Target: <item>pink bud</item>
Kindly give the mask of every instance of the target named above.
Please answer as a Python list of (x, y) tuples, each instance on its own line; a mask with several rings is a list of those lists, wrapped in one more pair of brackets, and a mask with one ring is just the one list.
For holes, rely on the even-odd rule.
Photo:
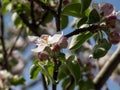
[(38, 53), (38, 58), (42, 61), (48, 59), (48, 53), (45, 51), (41, 51), (43, 52)]
[(116, 32), (111, 32), (110, 35), (109, 39), (110, 43), (115, 44), (119, 43), (120, 39), (120, 35)]
[(57, 43), (52, 46), (54, 47), (51, 47), (51, 50), (54, 52), (59, 52), (60, 51), (60, 47)]
[(68, 44), (67, 39), (67, 37), (63, 37), (65, 36), (61, 37), (59, 41), (58, 42), (59, 47), (60, 45), (60, 48), (67, 48)]
[(100, 8), (100, 12), (103, 13), (104, 16), (108, 16), (113, 13), (114, 9), (113, 5), (109, 3), (105, 3), (103, 4), (102, 4)]
[(115, 26), (117, 18), (116, 16), (109, 16), (106, 20), (106, 25), (110, 28), (115, 28)]

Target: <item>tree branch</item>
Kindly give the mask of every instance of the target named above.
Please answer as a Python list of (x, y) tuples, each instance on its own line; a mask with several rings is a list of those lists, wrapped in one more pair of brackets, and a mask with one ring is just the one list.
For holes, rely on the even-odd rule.
[(74, 35), (78, 35), (77, 34), (89, 31), (91, 32), (95, 32), (101, 27), (98, 25), (93, 25), (86, 28), (83, 28), (77, 29), (72, 32), (65, 35), (64, 36), (68, 38)]
[(35, 24), (29, 23), (29, 21), (28, 21), (23, 13), (19, 14), (19, 15), (24, 24), (26, 24), (27, 28), (28, 26), (29, 28), (35, 35), (40, 36), (40, 35), (37, 30), (38, 30), (38, 28), (39, 26)]
[[(4, 40), (4, 23), (3, 16), (1, 12), (1, 8), (0, 10), (0, 17), (1, 21), (0, 19), (1, 23), (0, 21), (1, 27), (0, 25), (1, 29), (1, 36), (0, 37), (3, 51), (3, 62), (2, 60), (3, 64), (2, 62), (3, 66), (2, 67), (4, 68), (2, 69), (7, 69), (8, 70), (9, 69), (8, 65), (9, 67), (8, 62), (7, 53)], [(0, 9), (2, 6), (0, 1), (0, 3)]]
[(120, 44), (119, 44), (117, 49), (114, 53), (109, 60), (109, 61), (106, 62), (106, 63), (100, 71), (93, 81), (95, 86), (96, 90), (100, 90), (105, 83), (106, 81), (115, 69), (118, 65), (120, 62)]
[(60, 26), (61, 28), (60, 21), (61, 12), (62, 4), (63, 0), (60, 0), (59, 3), (59, 5), (57, 11), (57, 16), (55, 17), (56, 21), (56, 25), (57, 31), (60, 31)]

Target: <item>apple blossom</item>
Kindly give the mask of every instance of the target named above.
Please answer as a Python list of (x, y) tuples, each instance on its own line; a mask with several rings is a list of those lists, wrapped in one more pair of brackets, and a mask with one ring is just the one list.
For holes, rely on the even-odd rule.
[(113, 14), (114, 12), (114, 8), (112, 4), (108, 3), (101, 3), (103, 4), (96, 3), (92, 3), (91, 8), (91, 9), (95, 9), (99, 12), (98, 13), (102, 14), (102, 12), (104, 16), (109, 16)]
[(104, 16), (108, 16), (112, 14), (114, 12), (114, 8), (112, 4), (108, 3), (103, 3), (105, 4), (100, 5), (100, 13), (103, 13)]
[(120, 39), (120, 35), (116, 32), (111, 32), (109, 38), (110, 43), (115, 44), (119, 43)]
[[(67, 38), (64, 37), (63, 39), (62, 34), (56, 34), (52, 36), (47, 35), (43, 35), (40, 37), (35, 38), (35, 37), (36, 36), (32, 37), (29, 36), (29, 40), (31, 38), (31, 40), (35, 40), (34, 41), (37, 47), (33, 49), (32, 48), (32, 52), (37, 53), (44, 51), (46, 47), (52, 47), (53, 50), (53, 46), (55, 48), (54, 46), (57, 42), (60, 48), (63, 48), (67, 46)], [(33, 38), (34, 38), (35, 39), (33, 39)], [(59, 42), (60, 42), (60, 43), (59, 44)]]

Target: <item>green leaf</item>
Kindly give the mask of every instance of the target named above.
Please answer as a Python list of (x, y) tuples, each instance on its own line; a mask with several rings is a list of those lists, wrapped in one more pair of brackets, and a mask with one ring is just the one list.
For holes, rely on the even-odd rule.
[(66, 60), (66, 64), (72, 76), (73, 76), (76, 83), (76, 85), (79, 81), (81, 77), (81, 72), (79, 62), (78, 64), (77, 60), (75, 60), (74, 56), (71, 56)]
[(98, 23), (100, 20), (100, 16), (98, 12), (97, 13), (96, 9), (93, 9), (90, 13), (88, 22), (89, 24)]
[(62, 15), (61, 18), (60, 22), (61, 24), (61, 29), (63, 29), (67, 27), (68, 23), (68, 16)]
[(11, 4), (9, 0), (4, 0), (6, 1), (3, 1), (2, 9), (2, 13), (3, 15), (7, 13), (7, 12), (12, 10), (12, 2)]
[(72, 40), (69, 47), (71, 50), (75, 50), (81, 47), (81, 45), (91, 37), (94, 35), (93, 33), (89, 32), (86, 32), (73, 36)]
[(74, 3), (70, 4), (67, 4), (69, 5), (65, 6), (62, 12), (62, 15), (64, 15), (76, 17), (80, 18), (81, 16), (80, 12), (81, 8), (81, 4), (79, 3)]
[(87, 8), (88, 10), (88, 8), (90, 5), (92, 0), (81, 0), (81, 13), (83, 13)]
[(86, 23), (87, 19), (87, 17), (84, 17), (82, 18), (78, 21), (77, 26), (78, 28), (82, 25)]
[(74, 90), (75, 86), (74, 78), (72, 76), (68, 76), (70, 77), (65, 78), (62, 83), (63, 90)]
[(69, 75), (70, 75), (70, 73), (68, 69), (66, 64), (65, 63), (61, 65), (59, 69), (58, 78), (60, 80), (61, 80)]
[(14, 77), (10, 79), (10, 83), (13, 85), (25, 84), (23, 83), (25, 83), (25, 79), (22, 77), (14, 76)]
[(71, 0), (71, 3), (80, 3), (80, 0)]
[(37, 65), (32, 65), (30, 69), (30, 78), (32, 79), (36, 79), (38, 75), (41, 70), (41, 67)]
[(16, 12), (12, 14), (12, 20), (17, 28), (21, 28), (23, 24), (21, 19), (17, 14)]
[(79, 83), (79, 90), (94, 90), (94, 85), (92, 81), (93, 80), (86, 79), (88, 80), (81, 80)]
[(104, 56), (105, 56), (109, 49), (110, 49), (111, 45), (106, 39), (103, 39), (101, 40), (94, 46), (93, 51), (93, 57), (98, 59)]

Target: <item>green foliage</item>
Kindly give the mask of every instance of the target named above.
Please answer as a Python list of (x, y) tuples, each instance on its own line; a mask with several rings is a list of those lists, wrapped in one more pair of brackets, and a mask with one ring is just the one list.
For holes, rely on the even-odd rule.
[(77, 25), (78, 29), (79, 27), (87, 22), (87, 17), (85, 17), (81, 18), (78, 22)]
[(109, 49), (110, 49), (111, 45), (106, 39), (101, 39), (103, 40), (99, 40), (98, 43), (94, 46), (93, 51), (93, 57), (99, 59), (101, 57), (105, 56)]
[(71, 3), (69, 4), (63, 8), (62, 14), (64, 15), (76, 17), (80, 18), (81, 16), (80, 9), (81, 11), (81, 4), (79, 3)]
[(3, 15), (10, 11), (11, 11), (12, 7), (12, 3), (8, 0), (4, 0), (0, 3), (2, 3), (2, 13)]
[(61, 29), (63, 29), (67, 27), (68, 23), (68, 16), (62, 15), (61, 18), (61, 23), (60, 21), (61, 25)]
[(90, 5), (92, 0), (81, 0), (81, 13), (83, 13), (87, 8), (88, 10), (88, 8)]
[(73, 50), (80, 48), (82, 44), (95, 34), (91, 33), (92, 32), (83, 32), (85, 33), (81, 33), (77, 35), (73, 36), (72, 40), (69, 47), (72, 51)]
[(88, 23), (93, 24), (94, 23), (98, 23), (100, 20), (100, 16), (98, 12), (97, 13), (96, 9), (93, 9), (90, 13)]
[(32, 79), (36, 79), (38, 75), (41, 70), (41, 67), (37, 65), (33, 64), (30, 69), (30, 78)]
[(10, 79), (10, 83), (13, 85), (25, 84), (25, 79), (24, 78), (20, 76), (21, 77), (17, 76), (14, 76), (14, 77)]

